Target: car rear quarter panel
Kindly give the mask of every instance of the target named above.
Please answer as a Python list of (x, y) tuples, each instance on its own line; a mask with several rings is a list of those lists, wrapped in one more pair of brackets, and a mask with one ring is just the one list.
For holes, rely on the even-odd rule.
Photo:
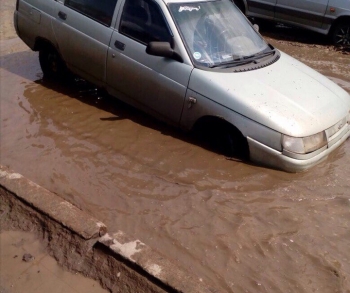
[(18, 33), (20, 37), (31, 49), (35, 50), (35, 43), (38, 37), (42, 38), (54, 43), (54, 38), (53, 33), (51, 28), (51, 24), (52, 14), (54, 10), (55, 1), (49, 0), (46, 1), (42, 0), (31, 0), (23, 1), (23, 0), (19, 2), (16, 20), (17, 18), (17, 27)]

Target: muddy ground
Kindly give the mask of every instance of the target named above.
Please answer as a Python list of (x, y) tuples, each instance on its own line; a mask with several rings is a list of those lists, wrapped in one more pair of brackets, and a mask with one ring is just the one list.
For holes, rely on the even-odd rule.
[[(15, 1), (1, 0), (1, 32), (0, 59), (1, 93), (0, 106), (1, 128), (0, 163), (6, 165), (99, 218), (115, 231), (120, 229), (150, 245), (179, 265), (192, 270), (197, 276), (218, 287), (224, 292), (297, 292), (350, 293), (350, 176), (350, 141), (348, 140), (325, 161), (306, 173), (290, 174), (237, 161), (228, 160), (223, 156), (207, 149), (188, 135), (161, 123), (130, 107), (98, 92), (92, 87), (81, 81), (73, 85), (43, 82), (37, 53), (31, 51), (16, 37), (12, 27), (12, 14)], [(277, 47), (322, 73), (350, 92), (350, 56), (347, 48), (335, 48), (327, 43), (327, 39), (315, 34), (279, 26), (260, 30), (268, 41)]]

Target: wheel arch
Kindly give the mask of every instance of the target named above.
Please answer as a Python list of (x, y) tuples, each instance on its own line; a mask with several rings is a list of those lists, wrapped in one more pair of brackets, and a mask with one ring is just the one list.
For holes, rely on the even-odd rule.
[[(249, 147), (247, 139), (239, 129), (234, 125), (222, 117), (209, 115), (205, 115), (198, 118), (192, 126), (191, 131), (200, 135), (203, 134), (207, 137), (217, 136), (222, 138), (222, 135), (225, 134), (229, 135), (231, 142), (234, 146), (238, 152), (233, 156), (237, 155), (245, 159), (249, 159)], [(232, 153), (232, 144), (229, 152)], [(232, 154), (225, 153), (225, 155), (232, 155)]]
[(233, 127), (243, 135), (240, 130), (231, 123), (222, 117), (221, 116), (207, 115), (203, 115), (196, 120), (192, 126), (191, 130), (193, 131), (194, 130), (197, 128), (207, 124), (224, 125), (229, 125)]
[(333, 38), (333, 34), (336, 28), (339, 24), (346, 23), (350, 23), (350, 16), (348, 15), (343, 15), (339, 17), (332, 23), (332, 24), (328, 33), (328, 36), (331, 38)]
[(37, 37), (35, 40), (34, 48), (33, 49), (34, 51), (38, 51), (50, 48), (56, 50), (58, 54), (60, 54), (61, 55), (57, 47), (52, 42), (45, 38), (41, 37)]
[[(72, 74), (68, 68), (57, 47), (52, 42), (45, 38), (37, 37), (35, 40), (34, 51), (39, 51), (39, 62), (45, 78), (50, 79), (56, 78), (57, 79), (62, 79), (69, 80), (72, 76)], [(58, 56), (56, 58), (52, 56)]]
[(333, 29), (337, 24), (342, 23), (346, 21), (348, 21), (349, 23), (350, 19), (350, 15), (344, 15), (340, 16), (332, 22), (331, 29)]

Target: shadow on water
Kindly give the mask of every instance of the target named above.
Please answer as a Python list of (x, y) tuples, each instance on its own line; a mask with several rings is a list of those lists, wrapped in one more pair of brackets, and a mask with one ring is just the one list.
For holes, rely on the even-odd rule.
[(247, 155), (248, 145), (246, 151), (236, 151), (233, 156), (228, 150), (230, 142), (224, 135), (225, 125), (221, 125), (205, 124), (206, 128), (200, 127), (195, 129), (190, 132), (184, 132), (179, 129), (164, 123), (132, 107), (109, 95), (103, 90), (98, 88), (86, 81), (77, 77), (65, 80), (50, 80), (43, 78), (37, 59), (37, 53), (29, 51), (23, 51), (10, 54), (0, 57), (0, 67), (27, 80), (34, 80), (33, 82), (45, 88), (78, 100), (83, 103), (97, 108), (111, 114), (111, 116), (100, 118), (100, 121), (117, 121), (127, 119), (145, 127), (151, 128), (167, 136), (171, 136), (215, 153), (227, 156), (231, 160), (242, 161)]
[(50, 80), (43, 78), (35, 81), (35, 83), (40, 85), (46, 88), (78, 100), (88, 105), (93, 106), (112, 115), (111, 117), (104, 117), (99, 119), (102, 121), (116, 121), (125, 119), (129, 119), (136, 123), (146, 127), (152, 128), (166, 135), (177, 137), (179, 136), (185, 138), (187, 136), (176, 129), (163, 123), (127, 104), (109, 95), (102, 89), (97, 88), (92, 84), (82, 79), (76, 77), (68, 81)]
[(100, 121), (117, 121), (125, 119), (129, 119), (138, 124), (148, 128), (151, 128), (167, 136), (170, 136), (195, 145), (215, 153), (226, 156), (228, 160), (247, 161), (247, 156), (248, 144), (245, 150), (239, 149), (233, 156), (230, 152), (228, 144), (230, 143), (225, 136), (226, 131), (225, 124), (212, 124), (210, 123), (202, 124), (189, 132), (185, 132), (175, 127), (162, 122), (127, 104), (110, 95), (102, 89), (97, 88), (92, 84), (80, 78), (76, 77), (68, 81), (50, 80), (43, 78), (34, 82), (54, 91), (63, 94), (111, 114), (113, 116), (100, 118)]

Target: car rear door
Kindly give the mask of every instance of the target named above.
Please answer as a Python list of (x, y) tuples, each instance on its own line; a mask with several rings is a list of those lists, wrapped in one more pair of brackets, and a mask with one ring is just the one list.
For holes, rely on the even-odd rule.
[(252, 16), (259, 16), (265, 18), (273, 19), (274, 17), (274, 11), (277, 0), (249, 0), (247, 1), (248, 7), (247, 15)]
[(319, 28), (322, 26), (328, 3), (328, 0), (296, 0), (292, 1), (288, 0), (277, 0), (275, 15), (275, 20), (286, 21), (292, 23), (304, 25), (310, 27)]
[(111, 25), (115, 17), (113, 18), (114, 11), (116, 6), (117, 0), (58, 0), (55, 9), (55, 15), (56, 19), (53, 22), (53, 27), (60, 53), (67, 64), (72, 70), (81, 76), (99, 85), (105, 83), (106, 61), (108, 47), (113, 30)]
[(180, 120), (189, 79), (193, 67), (170, 58), (151, 56), (146, 53), (146, 45), (151, 41), (159, 41), (172, 42), (173, 37), (161, 8), (154, 0), (142, 0), (138, 1), (130, 0), (126, 0), (116, 29), (113, 33), (108, 54), (107, 67), (107, 84), (110, 92), (115, 95), (122, 94), (125, 101), (132, 104), (153, 115), (174, 125), (178, 125)]

